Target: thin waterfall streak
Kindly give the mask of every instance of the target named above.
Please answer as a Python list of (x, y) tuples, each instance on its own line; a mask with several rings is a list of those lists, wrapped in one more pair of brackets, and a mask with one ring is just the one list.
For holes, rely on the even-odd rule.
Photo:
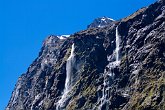
[(68, 59), (67, 58), (66, 71), (66, 75), (65, 88), (66, 92), (67, 90), (68, 92), (71, 85), (71, 76), (73, 63), (74, 57), (74, 44), (72, 44), (71, 54), (70, 55)]
[(102, 96), (98, 101), (99, 106), (98, 107), (99, 110), (108, 109), (109, 109), (109, 102), (110, 104), (109, 99), (110, 95), (109, 91), (110, 92), (109, 90), (111, 85), (110, 83), (111, 83), (113, 79), (115, 74), (113, 70), (120, 64), (119, 51), (120, 53), (120, 37), (118, 31), (118, 27), (116, 27), (116, 43), (115, 54), (115, 58), (116, 58), (114, 62), (110, 62), (109, 65), (106, 66), (110, 69), (107, 71), (105, 69), (103, 76), (104, 79), (103, 83)]
[(119, 48), (120, 44), (120, 38), (118, 30), (118, 27), (116, 27), (116, 50), (115, 48), (116, 56), (116, 62), (119, 62), (119, 54), (120, 46)]
[(66, 75), (65, 86), (63, 94), (61, 98), (57, 103), (56, 110), (61, 110), (61, 108), (64, 104), (67, 99), (67, 96), (69, 92), (71, 89), (72, 84), (71, 83), (72, 79), (71, 76), (73, 67), (74, 59), (74, 44), (72, 44), (71, 53), (68, 59), (67, 58), (66, 69)]

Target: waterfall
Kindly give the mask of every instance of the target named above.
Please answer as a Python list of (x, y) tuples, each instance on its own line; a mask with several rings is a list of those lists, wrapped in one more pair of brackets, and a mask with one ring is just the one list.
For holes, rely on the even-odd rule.
[(72, 69), (74, 61), (74, 44), (72, 44), (71, 54), (70, 55), (68, 59), (67, 58), (66, 71), (66, 76), (65, 87), (65, 91), (68, 92), (71, 86), (71, 80), (72, 82), (71, 75), (73, 67)]
[(120, 62), (119, 56), (120, 44), (120, 36), (118, 32), (118, 27), (116, 27), (116, 47), (114, 52), (115, 56), (115, 61), (111, 62), (107, 65), (108, 70), (105, 70), (103, 76), (104, 79), (103, 84), (102, 95), (100, 99), (99, 97), (98, 104), (99, 104), (98, 109), (101, 110), (109, 110), (109, 106), (110, 102), (109, 104), (110, 92), (109, 94), (110, 90), (110, 89), (114, 76), (115, 72), (114, 74), (114, 69), (118, 67), (116, 66), (119, 66)]
[(56, 110), (59, 110), (64, 109), (66, 101), (68, 97), (68, 93), (69, 93), (72, 87), (72, 76), (71, 78), (73, 70), (74, 58), (74, 44), (72, 44), (71, 53), (68, 59), (67, 58), (66, 69), (66, 75), (65, 86), (63, 94), (61, 98), (57, 103)]
[(116, 63), (120, 62), (119, 61), (119, 49), (120, 37), (118, 31), (118, 26), (116, 29), (116, 51), (115, 49), (116, 53)]

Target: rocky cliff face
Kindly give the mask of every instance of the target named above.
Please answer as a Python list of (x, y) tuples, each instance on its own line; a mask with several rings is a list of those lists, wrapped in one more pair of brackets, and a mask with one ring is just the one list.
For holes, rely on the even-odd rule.
[(101, 28), (97, 27), (78, 32), (65, 39), (61, 39), (57, 36), (49, 36), (45, 41), (37, 59), (31, 64), (26, 73), (19, 78), (7, 107), (6, 110), (165, 110), (165, 2), (161, 0), (145, 8), (139, 10), (126, 18), (124, 18), (119, 21), (114, 21), (109, 25), (107, 25)]

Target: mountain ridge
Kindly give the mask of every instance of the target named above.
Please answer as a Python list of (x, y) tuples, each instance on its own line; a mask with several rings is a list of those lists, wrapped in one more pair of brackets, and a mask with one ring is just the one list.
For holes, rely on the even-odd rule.
[[(20, 77), (12, 94), (12, 96), (6, 109), (7, 110), (60, 110), (66, 109), (67, 110), (86, 110), (90, 109), (99, 110), (142, 110), (165, 110), (165, 105), (165, 55), (165, 5), (164, 0), (160, 0), (146, 8), (144, 8), (129, 16), (119, 21), (114, 21), (110, 24), (102, 27), (90, 28), (76, 33), (67, 38), (62, 40), (54, 36), (49, 36), (44, 42), (38, 57), (37, 58), (28, 69), (28, 71)], [(71, 67), (72, 90), (68, 92), (63, 105), (58, 108), (56, 108), (59, 101), (63, 95), (63, 91), (65, 90), (65, 86), (67, 75), (67, 64), (72, 48), (71, 48), (74, 43), (74, 61)], [(116, 61), (117, 52), (120, 61), (119, 67), (111, 64)], [(119, 38), (119, 46), (118, 53), (117, 51), (117, 38)]]

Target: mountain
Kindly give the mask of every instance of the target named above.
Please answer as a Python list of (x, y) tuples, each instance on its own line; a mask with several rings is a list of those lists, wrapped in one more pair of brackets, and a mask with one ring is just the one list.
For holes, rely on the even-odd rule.
[(75, 33), (63, 39), (61, 39), (57, 36), (50, 35), (44, 42), (39, 55), (30, 66), (25, 74), (22, 74), (19, 78), (6, 109), (7, 110), (165, 110), (165, 0), (160, 0), (155, 3), (145, 8), (143, 8), (131, 15), (118, 21), (113, 21), (109, 24), (104, 25), (103, 27), (93, 26), (89, 26), (88, 29)]
[(111, 18), (107, 17), (99, 17), (101, 18), (96, 18), (91, 24), (86, 27), (89, 28), (98, 28), (96, 27), (102, 28), (109, 25), (114, 24), (111, 22), (116, 21)]

